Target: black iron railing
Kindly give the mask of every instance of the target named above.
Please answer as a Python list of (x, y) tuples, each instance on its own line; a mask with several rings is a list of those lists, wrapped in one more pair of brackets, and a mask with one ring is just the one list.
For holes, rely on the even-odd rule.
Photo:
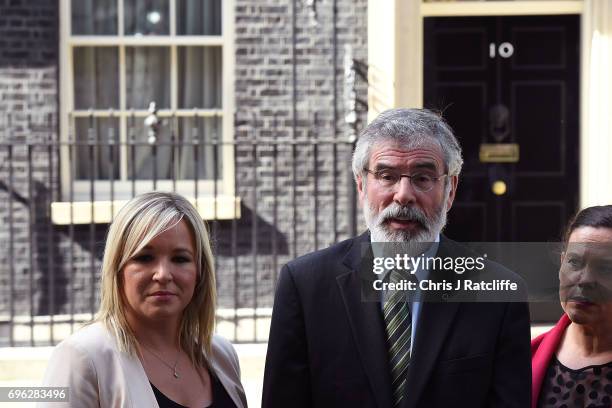
[(165, 117), (144, 132), (135, 126), (133, 118), (128, 118), (125, 138), (113, 127), (100, 128), (94, 115), (87, 118), (88, 128), (73, 130), (66, 140), (57, 141), (57, 135), (51, 135), (45, 140), (15, 140), (7, 128), (0, 143), (0, 300), (0, 345), (40, 345), (56, 343), (94, 315), (99, 302), (99, 272), (106, 231), (112, 218), (123, 202), (138, 193), (157, 189), (176, 191), (194, 200), (209, 225), (214, 244), (218, 286), (218, 331), (236, 342), (266, 341), (276, 277), (282, 264), (295, 257), (354, 235), (357, 229), (356, 197), (350, 168), (353, 140), (321, 137), (322, 129), (313, 129), (305, 140), (287, 140), (278, 138), (273, 124), (267, 139), (256, 137), (256, 128), (250, 123), (234, 123), (234, 140), (223, 140), (219, 117), (207, 118), (220, 123), (209, 126), (207, 135), (198, 124), (201, 118), (194, 114), (191, 129), (178, 129), (176, 116)]

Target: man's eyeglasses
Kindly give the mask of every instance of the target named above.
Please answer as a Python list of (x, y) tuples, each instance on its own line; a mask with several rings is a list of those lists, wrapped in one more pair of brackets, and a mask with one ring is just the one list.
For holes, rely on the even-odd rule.
[(407, 177), (414, 189), (420, 192), (428, 192), (433, 189), (438, 180), (448, 175), (444, 174), (438, 176), (426, 173), (419, 173), (411, 175), (406, 174), (402, 174), (398, 171), (390, 169), (375, 171), (365, 168), (364, 171), (373, 175), (378, 184), (382, 187), (390, 189), (397, 185), (403, 177)]

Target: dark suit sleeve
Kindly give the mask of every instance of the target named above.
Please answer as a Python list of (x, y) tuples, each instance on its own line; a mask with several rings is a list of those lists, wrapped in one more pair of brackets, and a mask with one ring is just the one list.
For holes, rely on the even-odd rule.
[(262, 402), (262, 408), (284, 408), (289, 407), (296, 408), (312, 406), (312, 400), (308, 356), (302, 305), (291, 270), (288, 266), (284, 266), (281, 271), (275, 296), (266, 358)]
[(488, 407), (515, 407), (520, 408), (529, 407), (531, 403), (531, 368), (529, 311), (527, 303), (521, 302), (507, 303), (506, 312), (502, 324), (498, 341), (493, 374), (493, 386), (490, 393)]

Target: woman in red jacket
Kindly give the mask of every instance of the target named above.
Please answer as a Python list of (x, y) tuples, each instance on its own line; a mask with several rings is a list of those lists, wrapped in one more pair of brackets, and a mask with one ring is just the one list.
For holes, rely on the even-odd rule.
[(579, 212), (570, 223), (565, 236), (565, 250), (561, 256), (560, 281), (560, 292), (561, 305), (565, 313), (553, 329), (532, 340), (532, 360), (533, 378), (532, 408), (555, 407), (612, 407), (612, 205), (587, 208)]

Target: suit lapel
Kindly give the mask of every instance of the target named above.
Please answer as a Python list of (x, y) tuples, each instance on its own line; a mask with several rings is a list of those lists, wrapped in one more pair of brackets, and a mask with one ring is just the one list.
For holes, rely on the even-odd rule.
[[(439, 355), (458, 310), (460, 303), (446, 301), (448, 294), (437, 293), (433, 298), (425, 296), (421, 308), (417, 328), (413, 342), (413, 348), (410, 365), (407, 375), (406, 397), (401, 404), (401, 408), (413, 408), (417, 406), (421, 395), (425, 388), (431, 376)], [(436, 256), (440, 257), (453, 256), (454, 252), (449, 246), (448, 239), (442, 236), (439, 249)], [(439, 281), (444, 278), (453, 284), (457, 277), (454, 273), (449, 276), (447, 272), (431, 271), (429, 279)]]
[(401, 408), (409, 408), (416, 407), (419, 399), (430, 377), (441, 350), (460, 303), (435, 303), (424, 303), (420, 312), (417, 331), (413, 340), (413, 349), (410, 366), (407, 375), (407, 381), (406, 396)]
[[(392, 407), (392, 392), (385, 331), (380, 302), (376, 301), (378, 294), (372, 290), (371, 281), (367, 277), (375, 278), (372, 273), (372, 257), (369, 234), (366, 233), (355, 239), (343, 262), (351, 271), (337, 277), (337, 281), (344, 303), (361, 361), (375, 397), (380, 407)], [(417, 331), (413, 340), (413, 349), (410, 366), (407, 375), (406, 397), (401, 404), (402, 408), (417, 408), (420, 397), (430, 378), (460, 305), (458, 302), (447, 302), (445, 294), (441, 299), (438, 292), (436, 299), (424, 300), (421, 306)], [(451, 241), (442, 236), (439, 250), (436, 256), (443, 257), (460, 255)], [(432, 271), (429, 279), (436, 280), (446, 279), (454, 284), (457, 275)], [(370, 252), (365, 252), (363, 248), (368, 248)], [(368, 297), (368, 302), (362, 299)]]
[(368, 291), (372, 283), (362, 278), (372, 273), (372, 258), (371, 251), (362, 254), (362, 250), (369, 247), (369, 234), (366, 233), (355, 239), (352, 246), (343, 262), (351, 271), (338, 276), (337, 283), (340, 291), (363, 368), (379, 407), (386, 408), (392, 405), (391, 396), (392, 396), (388, 355), (385, 332), (380, 303), (376, 298), (363, 300), (362, 295), (374, 294)]
[(217, 377), (221, 383), (236, 406), (236, 407), (241, 408), (245, 407), (245, 402), (241, 398), (241, 391), (243, 396), (244, 394), (240, 386), (236, 384), (234, 380), (227, 373), (229, 367), (223, 367), (221, 362), (213, 358), (211, 360), (211, 364)]

